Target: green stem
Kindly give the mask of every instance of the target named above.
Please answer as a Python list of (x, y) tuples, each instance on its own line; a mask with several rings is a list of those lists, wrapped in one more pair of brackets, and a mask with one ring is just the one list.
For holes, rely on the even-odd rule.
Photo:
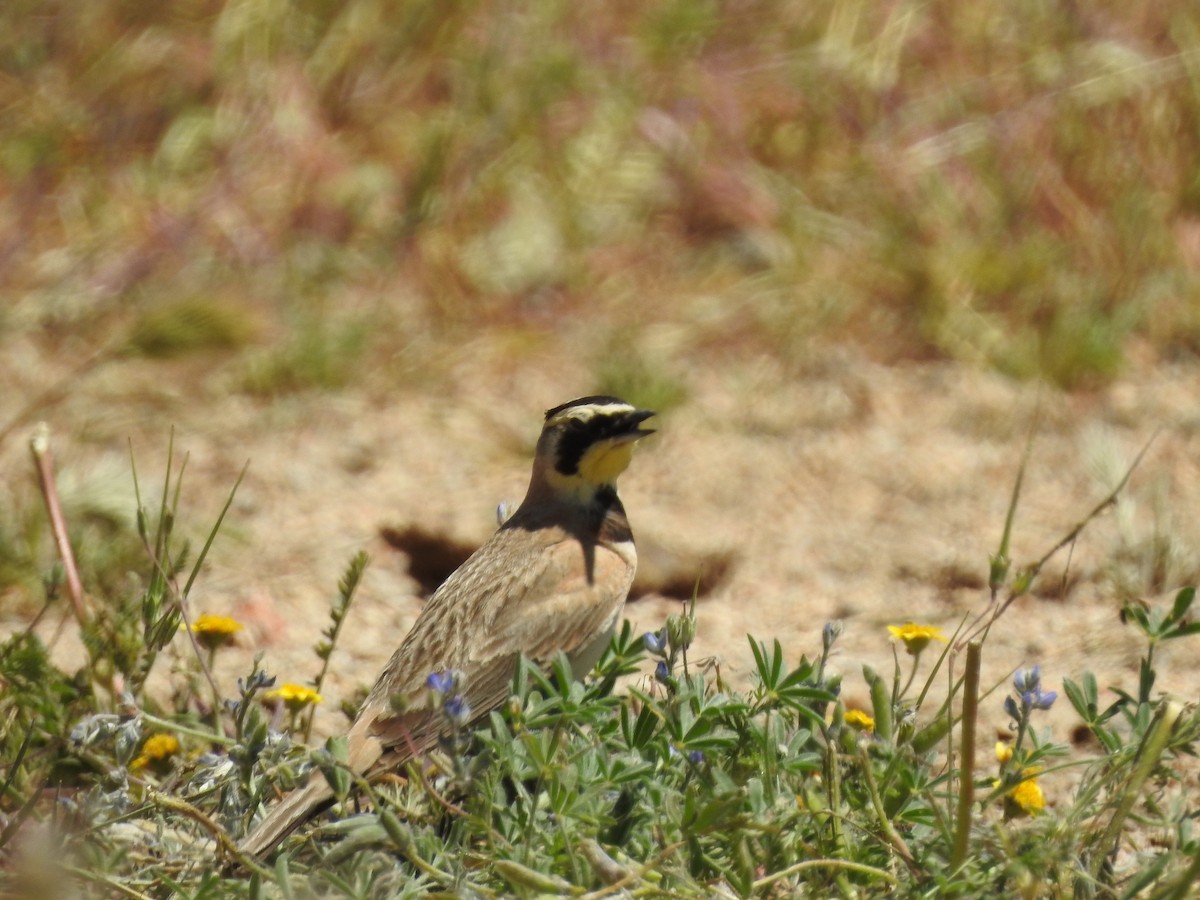
[(907, 695), (915, 679), (919, 662), (919, 655), (913, 657), (912, 662), (913, 663), (907, 680), (895, 700), (898, 704), (900, 698)]
[(872, 804), (882, 830), (887, 840), (910, 868), (915, 870), (914, 860), (911, 852), (904, 840), (895, 829), (886, 813), (872, 769), (866, 742), (860, 742), (858, 746), (858, 755)]
[(772, 734), (771, 707), (767, 706), (764, 720), (764, 730), (765, 742), (763, 759), (764, 765), (764, 784), (769, 794), (769, 799), (773, 802), (777, 792), (775, 778), (777, 745)]
[(845, 856), (845, 841), (842, 825), (840, 809), (841, 805), (841, 791), (840, 768), (836, 740), (828, 739), (825, 757), (825, 782), (827, 786), (827, 802), (829, 810), (829, 820), (832, 836), (834, 857)]
[(753, 883), (752, 887), (756, 892), (778, 881), (793, 876), (808, 869), (819, 868), (841, 870), (861, 874), (880, 879), (894, 885), (898, 884), (898, 879), (893, 875), (880, 869), (851, 861), (836, 859), (821, 859), (805, 860), (757, 880)]
[(205, 731), (155, 716), (142, 711), (141, 716), (144, 721), (165, 730), (177, 732), (209, 742), (216, 743), (226, 746), (232, 746), (237, 743), (236, 739), (211, 731)]
[(951, 860), (951, 869), (957, 869), (965, 863), (969, 850), (974, 794), (975, 750), (981, 663), (981, 643), (974, 641), (968, 643), (966, 654), (960, 746), (959, 794), (953, 850)]
[(1175, 701), (1168, 701), (1161, 706), (1151, 727), (1141, 746), (1133, 769), (1122, 791), (1119, 804), (1097, 845), (1096, 853), (1091, 863), (1091, 876), (1099, 882), (1106, 860), (1116, 851), (1123, 825), (1147, 780), (1153, 772), (1168, 744), (1171, 732), (1183, 709), (1183, 705)]

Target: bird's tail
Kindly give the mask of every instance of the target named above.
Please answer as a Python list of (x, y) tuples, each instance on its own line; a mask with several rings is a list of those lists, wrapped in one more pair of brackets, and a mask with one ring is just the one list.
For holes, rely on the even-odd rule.
[(333, 793), (324, 777), (319, 772), (314, 774), (306, 786), (293, 792), (272, 809), (262, 821), (239, 845), (239, 849), (250, 857), (267, 858), (289, 834), (333, 801)]

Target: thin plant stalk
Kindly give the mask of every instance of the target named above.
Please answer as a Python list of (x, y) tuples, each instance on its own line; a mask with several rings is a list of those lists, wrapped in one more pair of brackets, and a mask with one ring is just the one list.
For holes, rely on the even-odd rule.
[[(1038, 560), (1021, 570), (1016, 576), (1006, 599), (998, 607), (993, 603), (977, 617), (967, 640), (977, 640), (1020, 597), (1028, 591), (1046, 563), (1061, 550), (1072, 545), (1090, 523), (1111, 506), (1115, 505), (1119, 496), (1157, 436), (1157, 430), (1138, 453), (1116, 486), (1085, 516), (1069, 529), (1065, 535)], [(1015, 492), (1012, 503), (1016, 502), (1017, 496)]]
[[(314, 681), (314, 690), (320, 695), (329, 667), (330, 661), (355, 593), (370, 559), (369, 555), (364, 551), (359, 551), (351, 561), (338, 585), (339, 595), (330, 612), (331, 625), (323, 632), (325, 638), (316, 645), (315, 650), (322, 663), (320, 671)], [(316, 712), (315, 705), (309, 710), (303, 729), (303, 740), (307, 743), (310, 739)]]
[(71, 545), (54, 473), (49, 427), (44, 421), (38, 425), (29, 443), (37, 471), (39, 484), (49, 517), (56, 548), (64, 568), (69, 596), (75, 616), (81, 628), (86, 627), (89, 621), (82, 583)]
[(960, 737), (960, 748), (959, 791), (954, 842), (951, 859), (952, 868), (957, 869), (963, 865), (968, 855), (974, 798), (975, 750), (981, 664), (981, 643), (972, 640), (967, 646), (963, 692), (963, 707)]
[(1145, 783), (1153, 772), (1168, 744), (1171, 732), (1183, 711), (1183, 705), (1175, 701), (1167, 701), (1159, 709), (1154, 722), (1140, 747), (1136, 763), (1121, 792), (1120, 801), (1098, 843), (1095, 855), (1091, 862), (1091, 876), (1099, 882), (1107, 861), (1116, 850), (1124, 824)]

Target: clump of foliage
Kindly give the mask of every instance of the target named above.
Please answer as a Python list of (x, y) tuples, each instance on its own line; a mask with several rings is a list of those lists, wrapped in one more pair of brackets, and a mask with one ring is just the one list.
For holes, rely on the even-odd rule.
[[(1200, 194), (1193, 144), (1200, 117), (1195, 61), (1200, 39), (1192, 0), (1082, 7), (1046, 3), (871, 5), (825, 0), (793, 6), (769, 2), (617, 4), (600, 11), (571, 4), (441, 3), (192, 2), (181, 8), (100, 0), (82, 4), (11, 0), (0, 7), (0, 255), (6, 295), (0, 325), (53, 342), (66, 332), (94, 350), (128, 325), (133, 348), (160, 356), (265, 341), (235, 380), (252, 392), (282, 392), (341, 382), (379, 362), (415, 372), (436, 356), (427, 345), (486, 327), (563, 336), (621, 336), (632, 321), (685, 329), (692, 340), (668, 344), (803, 360), (814, 334), (856, 339), (886, 358), (956, 357), (1065, 385), (1103, 383), (1121, 372), (1130, 338), (1141, 337), (1166, 357), (1200, 348), (1195, 230)], [(351, 312), (325, 340), (311, 320), (334, 309)]]
[[(320, 671), (311, 685), (281, 684), (256, 664), (233, 687), (215, 682), (211, 662), (241, 626), (225, 616), (188, 616), (188, 595), (216, 528), (189, 570), (175, 532), (180, 491), (170, 467), (157, 513), (137, 509), (149, 565), (134, 600), (89, 610), (86, 624), (120, 640), (87, 642), (88, 662), (74, 675), (56, 668), (32, 630), (13, 635), (0, 646), (0, 882), (8, 893), (28, 895), (53, 878), (127, 896), (293, 896), (303, 889), (324, 896), (538, 896), (979, 895), (1184, 897), (1197, 875), (1200, 847), (1191, 825), (1199, 811), (1176, 766), (1200, 738), (1198, 711), (1155, 693), (1155, 648), (1200, 632), (1191, 616), (1195, 588), (1179, 589), (1168, 608), (1128, 604), (1125, 619), (1148, 639), (1136, 687), (1105, 704), (1094, 676), (1063, 680), (1062, 689), (1100, 749), (1092, 758), (1076, 758), (1037, 721), (1059, 698), (1038, 666), (1017, 670), (1003, 699), (981, 689), (978, 666), (988, 631), (1035, 578), (1041, 562), (1011, 575), (1004, 542), (992, 562), (992, 604), (948, 639), (939, 628), (910, 622), (889, 627), (897, 650), (891, 676), (863, 668), (866, 708), (847, 708), (841, 676), (830, 669), (843, 626), (830, 622), (812, 656), (749, 638), (756, 667), (748, 690), (729, 685), (714, 660), (694, 658), (695, 604), (687, 605), (658, 631), (636, 636), (626, 625), (588, 680), (575, 681), (564, 657), (547, 672), (520, 662), (508, 704), (471, 729), (454, 672), (430, 673), (431, 699), (445, 723), (441, 745), (386, 782), (368, 785), (343, 765), (345, 745), (336, 738), (313, 750), (302, 742), (367, 557), (356, 556), (340, 585), (328, 628), (314, 650)], [(271, 862), (246, 858), (236, 843), (275, 798), (310, 777), (327, 777), (339, 799), (332, 812), (288, 839)], [(171, 641), (184, 641), (191, 663), (171, 673), (168, 703), (147, 689), (148, 676)], [(987, 763), (976, 760), (977, 727), (1007, 718), (1012, 736)], [(1059, 771), (1077, 771), (1076, 788), (1046, 803)], [(946, 699), (930, 699), (944, 679)]]

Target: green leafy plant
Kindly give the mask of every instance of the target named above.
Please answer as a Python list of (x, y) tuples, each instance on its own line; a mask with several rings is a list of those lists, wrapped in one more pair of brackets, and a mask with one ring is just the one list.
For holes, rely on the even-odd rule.
[[(1197, 707), (1155, 695), (1155, 650), (1162, 642), (1194, 638), (1194, 587), (1179, 590), (1168, 605), (1130, 604), (1125, 618), (1147, 641), (1135, 691), (1118, 688), (1107, 707), (1093, 675), (1063, 679), (1062, 691), (1098, 741), (1099, 753), (1082, 758), (1038, 724), (1059, 695), (1039, 665), (1017, 668), (1002, 699), (979, 683), (981, 654), (1008, 605), (998, 598), (1026, 590), (1051, 551), (1032, 567), (1001, 566), (1014, 515), (992, 563), (993, 605), (949, 638), (938, 627), (911, 622), (889, 625), (895, 660), (890, 675), (863, 666), (864, 709), (846, 706), (844, 676), (831, 670), (844, 626), (829, 622), (813, 657), (749, 637), (754, 666), (748, 687), (729, 685), (715, 661), (695, 656), (696, 606), (694, 599), (652, 633), (635, 634), (627, 622), (588, 678), (576, 680), (564, 655), (545, 670), (520, 659), (507, 704), (471, 729), (458, 672), (429, 672), (430, 702), (443, 724), (440, 744), (390, 779), (368, 784), (347, 767), (344, 739), (307, 747), (312, 712), (367, 559), (358, 553), (340, 582), (327, 630), (313, 651), (319, 669), (311, 685), (279, 684), (257, 661), (232, 689), (216, 680), (210, 663), (241, 625), (222, 616), (189, 616), (188, 600), (218, 530), (213, 526), (194, 562), (178, 537), (182, 474), (169, 453), (163, 495), (151, 514), (135, 496), (147, 563), (132, 615), (86, 609), (79, 630), (106, 627), (121, 640), (91, 642), (86, 663), (74, 676), (59, 670), (30, 630), (0, 645), (0, 766), (0, 883), (8, 893), (25, 894), (47, 875), (130, 896), (286, 895), (415, 896), (428, 892), (504, 896), (633, 894), (680, 897), (783, 895), (929, 896), (1044, 895), (1183, 897), (1194, 881), (1200, 849), (1191, 825), (1198, 812), (1178, 764), (1200, 741)], [(288, 839), (270, 864), (243, 856), (236, 844), (260, 811), (319, 771), (339, 799), (330, 812)], [(192, 662), (174, 670), (166, 707), (147, 689), (161, 656), (178, 649)], [(1012, 739), (997, 746), (994, 766), (977, 757), (977, 737), (986, 721), (1007, 722)], [(1116, 852), (1146, 828), (1169, 837), (1124, 860)], [(1067, 795), (1058, 774), (1075, 769), (1077, 786)], [(38, 835), (49, 835), (56, 849), (47, 860)], [(948, 696), (933, 701), (934, 685), (945, 682)]]

